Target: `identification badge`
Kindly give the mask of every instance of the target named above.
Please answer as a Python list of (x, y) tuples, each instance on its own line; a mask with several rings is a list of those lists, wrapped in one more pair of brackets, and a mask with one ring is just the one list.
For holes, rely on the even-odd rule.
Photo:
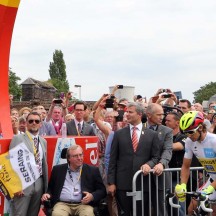
[(74, 194), (74, 196), (78, 196), (80, 193), (78, 189), (74, 188), (73, 196)]

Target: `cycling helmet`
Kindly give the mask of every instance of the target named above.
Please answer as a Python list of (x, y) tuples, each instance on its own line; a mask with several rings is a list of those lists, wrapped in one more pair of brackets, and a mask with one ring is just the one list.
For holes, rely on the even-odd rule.
[(198, 111), (190, 111), (186, 113), (181, 117), (180, 122), (180, 129), (183, 131), (188, 131), (196, 129), (200, 124), (204, 122), (204, 118), (202, 113)]

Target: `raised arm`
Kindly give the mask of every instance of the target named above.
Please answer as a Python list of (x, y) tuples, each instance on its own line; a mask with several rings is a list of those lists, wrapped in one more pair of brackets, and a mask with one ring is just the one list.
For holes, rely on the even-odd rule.
[(97, 108), (95, 112), (94, 119), (95, 122), (98, 127), (104, 134), (106, 138), (106, 140), (112, 130), (106, 125), (105, 125), (101, 119), (101, 112), (103, 111), (105, 104), (105, 102), (106, 98), (104, 98), (101, 102)]

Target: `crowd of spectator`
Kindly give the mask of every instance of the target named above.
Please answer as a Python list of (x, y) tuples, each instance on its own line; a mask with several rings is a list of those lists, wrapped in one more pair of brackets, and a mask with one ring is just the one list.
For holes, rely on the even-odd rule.
[[(165, 190), (162, 176), (163, 170), (169, 167), (173, 168), (177, 168), (181, 167), (184, 154), (184, 144), (186, 137), (179, 129), (179, 122), (182, 115), (189, 111), (196, 110), (203, 113), (208, 132), (216, 134), (216, 102), (211, 102), (205, 111), (200, 103), (192, 103), (186, 99), (178, 99), (171, 89), (158, 89), (155, 94), (148, 101), (140, 95), (135, 95), (133, 101), (130, 101), (126, 98), (116, 99), (115, 94), (120, 87), (116, 85), (111, 94), (104, 93), (95, 104), (91, 107), (83, 101), (77, 101), (73, 104), (69, 106), (69, 102), (72, 97), (72, 92), (67, 93), (61, 98), (54, 98), (51, 102), (49, 110), (46, 110), (43, 105), (39, 105), (32, 108), (24, 107), (20, 109), (12, 108), (10, 112), (12, 129), (14, 135), (25, 134), (30, 126), (28, 120), (33, 111), (40, 115), (41, 123), (38, 132), (39, 137), (54, 136), (61, 136), (61, 129), (64, 122), (67, 126), (67, 136), (98, 136), (99, 164), (99, 169), (103, 183), (106, 187), (107, 191), (107, 196), (106, 201), (108, 205), (109, 215), (116, 216), (123, 212), (121, 215), (131, 215), (132, 211), (132, 199), (126, 196), (126, 192), (131, 191), (132, 178), (135, 172), (141, 169), (146, 177), (149, 173), (150, 169), (154, 169), (154, 175), (159, 177), (159, 185), (157, 193), (161, 203), (163, 203), (163, 191)], [(159, 204), (159, 208), (154, 210), (152, 214), (156, 216), (164, 215), (164, 206)], [(151, 190), (156, 193), (155, 179), (153, 175)], [(152, 202), (154, 207), (159, 200), (155, 200), (156, 196), (152, 196)], [(180, 216), (184, 215), (186, 210), (182, 205)], [(177, 180), (175, 175), (172, 176), (172, 184), (175, 184)], [(56, 187), (52, 187), (47, 193), (50, 194)], [(194, 161), (193, 166), (199, 166), (198, 161)], [(91, 196), (89, 203), (94, 200), (95, 196)], [(4, 136), (0, 128), (0, 137)], [(145, 212), (149, 212), (149, 208), (146, 208)], [(143, 143), (148, 144), (143, 148)], [(82, 200), (76, 200), (78, 204)], [(138, 208), (138, 216), (141, 210)], [(82, 150), (77, 147), (81, 153), (82, 155)], [(147, 176), (144, 181), (148, 182)], [(71, 150), (75, 152), (75, 148)], [(149, 206), (146, 202), (145, 206)], [(146, 195), (148, 198), (147, 190)]]

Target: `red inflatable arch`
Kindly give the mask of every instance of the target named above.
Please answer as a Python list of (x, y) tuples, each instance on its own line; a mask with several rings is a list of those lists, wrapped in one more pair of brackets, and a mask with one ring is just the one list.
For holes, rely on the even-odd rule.
[(0, 118), (2, 131), (4, 138), (8, 138), (12, 137), (12, 132), (10, 116), (9, 93), (8, 80), (9, 62), (10, 48), (13, 29), (16, 16), (20, 1), (21, 0), (0, 0), (0, 78), (0, 113)]

